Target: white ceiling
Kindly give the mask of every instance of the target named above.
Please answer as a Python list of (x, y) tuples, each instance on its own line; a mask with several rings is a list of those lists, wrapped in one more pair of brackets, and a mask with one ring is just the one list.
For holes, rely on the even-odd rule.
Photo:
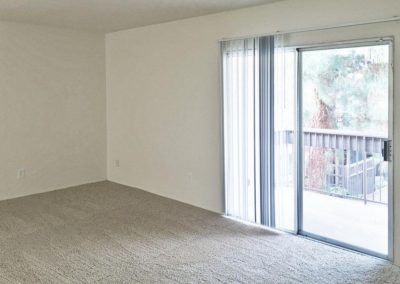
[(27, 23), (48, 25), (78, 29), (103, 32), (107, 32), (165, 22), (175, 20), (241, 8), (275, 2), (281, 0), (0, 0), (0, 20), (23, 22)]

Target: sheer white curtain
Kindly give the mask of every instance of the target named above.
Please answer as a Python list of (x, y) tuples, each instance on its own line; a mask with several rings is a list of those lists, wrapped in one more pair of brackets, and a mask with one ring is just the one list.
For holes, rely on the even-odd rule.
[(259, 222), (259, 213), (260, 209), (259, 194), (259, 140), (259, 82), (258, 67), (259, 65), (258, 42), (258, 38), (222, 42), (223, 80), (224, 118), (225, 197), (226, 199), (226, 214), (235, 217), (252, 222)]
[(275, 227), (282, 229), (292, 231), (296, 231), (296, 201), (297, 203), (296, 190), (297, 183), (296, 176), (296, 112), (297, 79), (297, 53), (294, 48), (286, 47), (287, 35), (279, 35), (275, 36), (274, 65), (274, 129), (275, 143), (274, 147), (275, 157), (274, 165), (275, 217)]

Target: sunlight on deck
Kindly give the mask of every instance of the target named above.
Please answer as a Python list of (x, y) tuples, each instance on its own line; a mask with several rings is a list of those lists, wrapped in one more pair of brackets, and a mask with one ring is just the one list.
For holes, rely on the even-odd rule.
[[(388, 205), (368, 202), (366, 205), (363, 200), (356, 200), (337, 197), (322, 194), (309, 191), (304, 191), (303, 196), (304, 201), (303, 206), (303, 230), (318, 235), (363, 248), (385, 255), (388, 253)], [(294, 221), (293, 215), (294, 191), (289, 189), (285, 189), (277, 192), (277, 219), (282, 227), (291, 227)], [(286, 207), (285, 214), (278, 213)]]
[(363, 201), (330, 196), (306, 191), (304, 194), (304, 204), (303, 208), (304, 219), (303, 230), (316, 234), (364, 248), (386, 255), (388, 250), (387, 246), (388, 232), (388, 212), (387, 205), (369, 202), (365, 205)]

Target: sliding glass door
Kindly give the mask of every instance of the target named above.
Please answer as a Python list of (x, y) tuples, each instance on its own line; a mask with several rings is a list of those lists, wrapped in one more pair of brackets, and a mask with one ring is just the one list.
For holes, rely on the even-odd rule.
[(301, 172), (299, 192), (300, 203), (299, 210), (299, 230), (302, 234), (359, 250), (383, 256), (388, 256), (389, 212), (388, 208), (389, 186), (389, 171), (391, 139), (391, 115), (389, 110), (391, 77), (391, 40), (372, 41), (316, 46), (298, 49), (299, 66), (298, 81), (300, 101), (301, 102), (299, 115), (301, 146), (299, 152)]
[[(302, 235), (385, 258), (393, 259), (393, 173), (392, 151), (393, 128), (393, 38), (385, 35), (389, 31), (400, 38), (397, 26), (391, 23), (360, 26), (227, 41), (222, 43), (222, 67), (224, 110), (224, 155), (226, 215)], [(353, 40), (357, 34), (365, 40)]]

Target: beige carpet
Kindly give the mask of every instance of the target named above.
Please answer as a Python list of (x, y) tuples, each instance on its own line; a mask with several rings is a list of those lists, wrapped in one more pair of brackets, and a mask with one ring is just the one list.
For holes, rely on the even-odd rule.
[(400, 283), (400, 270), (386, 261), (339, 249), (291, 235), (272, 233), (267, 230), (244, 225), (212, 213), (138, 190), (107, 182), (102, 182), (38, 195), (0, 202), (0, 283), (210, 283)]

